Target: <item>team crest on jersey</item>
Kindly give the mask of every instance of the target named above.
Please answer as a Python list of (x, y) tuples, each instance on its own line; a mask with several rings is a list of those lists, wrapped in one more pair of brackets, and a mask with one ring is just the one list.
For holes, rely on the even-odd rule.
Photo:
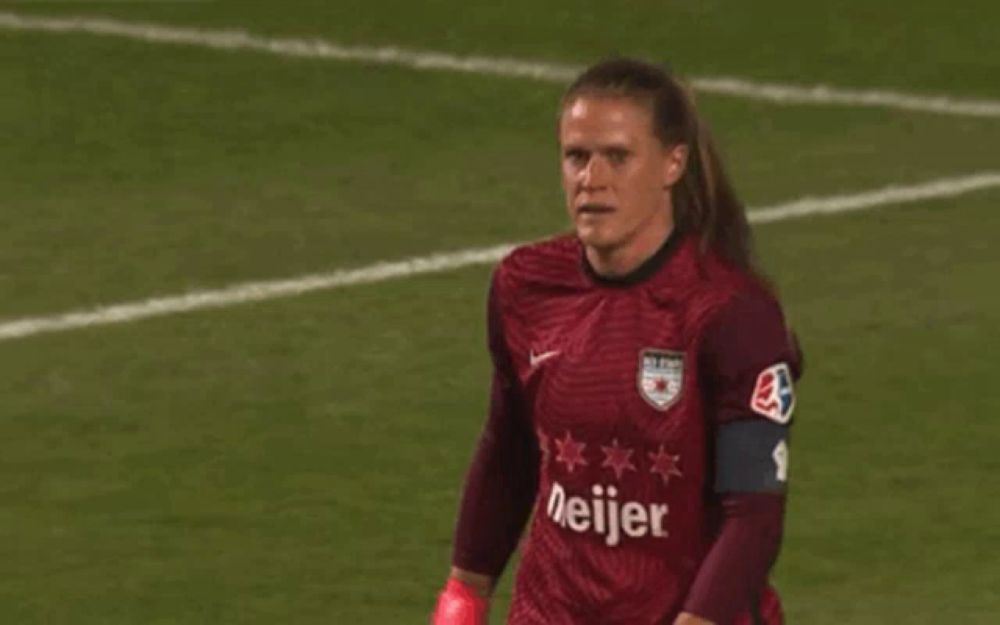
[(790, 420), (794, 409), (795, 401), (791, 372), (788, 365), (782, 362), (769, 367), (759, 373), (750, 401), (750, 406), (753, 411), (771, 420), (781, 424), (787, 424)]
[(638, 388), (640, 394), (646, 402), (658, 410), (666, 410), (676, 402), (680, 396), (683, 379), (683, 352), (647, 348), (642, 350), (639, 357)]

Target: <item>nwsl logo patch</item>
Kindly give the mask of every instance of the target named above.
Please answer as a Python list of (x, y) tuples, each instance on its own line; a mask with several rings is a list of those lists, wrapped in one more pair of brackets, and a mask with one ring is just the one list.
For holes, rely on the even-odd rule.
[(750, 402), (750, 406), (753, 411), (771, 420), (781, 424), (787, 424), (791, 418), (794, 409), (795, 401), (791, 371), (786, 363), (779, 363), (761, 371), (757, 378)]

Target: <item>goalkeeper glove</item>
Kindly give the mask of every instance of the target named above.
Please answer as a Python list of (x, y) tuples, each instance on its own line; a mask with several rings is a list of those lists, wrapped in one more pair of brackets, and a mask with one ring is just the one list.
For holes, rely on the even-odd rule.
[(453, 577), (449, 577), (443, 590), (439, 593), (437, 602), (431, 618), (431, 625), (487, 625), (488, 599), (481, 596), (472, 586)]

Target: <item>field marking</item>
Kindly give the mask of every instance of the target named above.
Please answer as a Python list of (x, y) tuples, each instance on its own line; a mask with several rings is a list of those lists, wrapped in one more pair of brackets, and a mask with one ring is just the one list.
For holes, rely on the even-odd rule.
[[(580, 66), (481, 56), (458, 56), (440, 52), (390, 47), (348, 46), (317, 38), (262, 37), (239, 29), (214, 30), (81, 16), (64, 18), (39, 17), (0, 11), (0, 29), (62, 33), (83, 33), (124, 38), (152, 43), (187, 45), (226, 50), (250, 50), (282, 56), (327, 59), (406, 67), (421, 70), (439, 70), (530, 79), (565, 84), (581, 70)], [(932, 96), (877, 89), (866, 90), (819, 85), (809, 86), (761, 82), (732, 77), (694, 77), (690, 82), (698, 92), (764, 101), (785, 105), (839, 105), (861, 107), (874, 107), (972, 117), (1000, 117), (1000, 101), (984, 99), (960, 99), (947, 96)]]
[(760, 224), (813, 215), (833, 214), (858, 211), (886, 205), (911, 203), (929, 199), (953, 197), (985, 189), (1000, 187), (1000, 172), (983, 172), (960, 177), (937, 179), (914, 185), (893, 185), (871, 191), (852, 194), (823, 197), (808, 197), (774, 206), (749, 211), (750, 222)]
[[(48, 333), (128, 322), (148, 318), (295, 296), (311, 292), (384, 281), (392, 279), (441, 272), (476, 265), (495, 263), (508, 253), (516, 244), (505, 244), (490, 247), (435, 254), (391, 262), (380, 262), (360, 268), (308, 275), (290, 279), (239, 283), (223, 288), (155, 298), (48, 316), (22, 318), (0, 323), (0, 342)], [(749, 211), (751, 223), (761, 224), (814, 215), (825, 215), (864, 210), (892, 204), (905, 204), (927, 199), (953, 197), (980, 190), (1000, 187), (1000, 170), (953, 178), (938, 179), (915, 185), (893, 186), (855, 194), (807, 198)]]

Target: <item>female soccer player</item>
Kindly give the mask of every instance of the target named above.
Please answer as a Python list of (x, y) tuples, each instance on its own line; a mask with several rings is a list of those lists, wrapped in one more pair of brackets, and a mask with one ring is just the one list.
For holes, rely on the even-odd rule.
[(794, 406), (793, 381), (800, 373), (800, 355), (771, 288), (755, 269), (747, 218), (688, 94), (675, 78), (654, 65), (622, 58), (598, 63), (576, 78), (562, 99), (558, 124), (562, 178), (573, 233), (518, 248), (502, 261), (493, 275), (488, 304), (489, 345), (494, 368), (489, 415), (467, 476), (455, 534), (451, 573), (431, 617), (434, 625), (478, 625), (486, 622), (490, 593), (530, 519), (507, 622), (514, 625), (687, 625), (780, 624), (782, 610), (766, 579), (779, 547), (785, 501), (788, 429)]

